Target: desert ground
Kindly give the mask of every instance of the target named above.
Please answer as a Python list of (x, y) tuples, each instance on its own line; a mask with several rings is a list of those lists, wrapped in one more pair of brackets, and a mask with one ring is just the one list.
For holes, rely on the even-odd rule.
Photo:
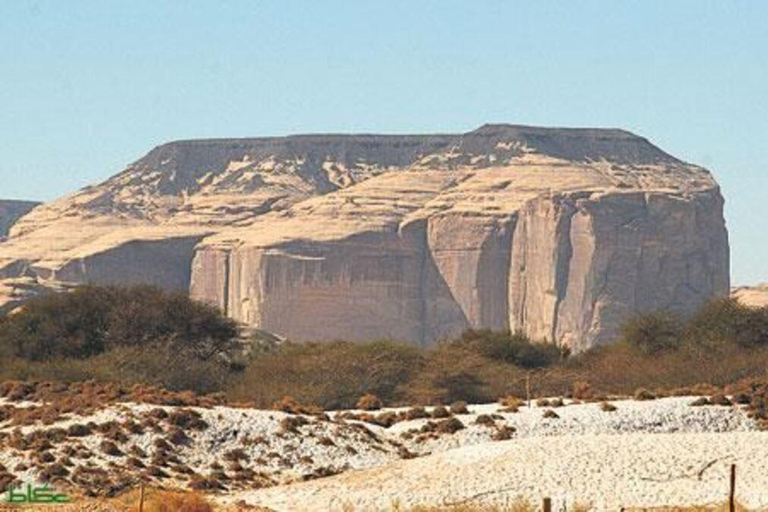
[(737, 464), (737, 498), (748, 509), (768, 508), (768, 473), (763, 466), (768, 457), (768, 436), (740, 405), (696, 405), (698, 397), (686, 396), (651, 400), (617, 399), (607, 402), (580, 402), (567, 399), (541, 400), (530, 405), (479, 404), (466, 406), (339, 411), (306, 414), (225, 406), (201, 407), (169, 406), (123, 402), (89, 412), (64, 414), (47, 420), (47, 426), (28, 419), (40, 405), (30, 401), (3, 401), (0, 406), (9, 413), (0, 427), (3, 443), (0, 464), (22, 482), (39, 481), (43, 475), (86, 494), (123, 493), (143, 478), (154, 487), (203, 490), (219, 506), (247, 505), (280, 511), (407, 510), (415, 506), (506, 505), (522, 501), (537, 503), (548, 496), (557, 510), (579, 506), (600, 510), (640, 507), (714, 505), (727, 500), (730, 466)]

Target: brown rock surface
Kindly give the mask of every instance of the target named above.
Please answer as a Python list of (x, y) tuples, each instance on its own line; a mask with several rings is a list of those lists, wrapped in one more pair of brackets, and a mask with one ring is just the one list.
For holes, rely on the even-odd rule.
[(708, 171), (673, 158), (641, 138), (620, 130), (552, 129), (488, 124), (464, 135), (410, 136), (340, 135), (177, 142), (161, 146), (110, 180), (39, 208), (18, 222), (0, 248), (0, 278), (30, 277), (42, 282), (153, 282), (168, 288), (189, 288), (195, 297), (218, 304), (235, 319), (300, 340), (394, 338), (425, 345), (470, 326), (519, 329), (578, 350), (612, 340), (619, 321), (632, 311), (668, 307), (688, 312), (704, 299), (728, 292), (728, 245), (719, 190)]

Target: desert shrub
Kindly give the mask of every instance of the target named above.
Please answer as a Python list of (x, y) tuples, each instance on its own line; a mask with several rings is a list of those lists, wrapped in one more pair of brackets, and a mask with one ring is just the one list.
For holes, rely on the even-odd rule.
[(410, 420), (421, 419), (429, 417), (429, 415), (424, 407), (413, 407), (405, 411), (403, 415), (406, 420)]
[(768, 308), (753, 308), (745, 305), (732, 298), (724, 298), (705, 303), (688, 322), (687, 337), (692, 344), (702, 345), (707, 348), (720, 347), (724, 344), (734, 344), (742, 347), (749, 348), (768, 345)]
[(656, 395), (650, 391), (644, 388), (636, 389), (634, 396), (635, 400), (641, 401), (645, 401), (652, 400), (656, 399)]
[(586, 381), (574, 381), (572, 387), (572, 396), (574, 399), (581, 400), (589, 399), (593, 397), (593, 390), (591, 385)]
[(225, 317), (215, 308), (192, 300), (183, 293), (168, 293), (150, 286), (125, 287), (82, 286), (69, 293), (43, 295), (31, 300), (17, 313), (0, 321), (0, 345), (2, 352), (24, 360), (43, 361), (58, 358), (84, 359), (98, 355), (116, 347), (150, 345), (161, 341), (172, 344), (176, 350), (186, 350), (204, 360), (233, 351), (237, 345), (238, 330), (234, 321)]
[(437, 433), (452, 434), (456, 432), (465, 428), (465, 425), (458, 419), (454, 417), (450, 417), (452, 418), (445, 419), (435, 424)]
[(283, 398), (275, 402), (271, 405), (271, 409), (293, 414), (323, 415), (323, 411), (321, 407), (312, 405), (307, 405), (301, 404), (291, 397), (289, 396), (284, 396)]
[(449, 410), (451, 414), (469, 414), (470, 412), (465, 401), (457, 401), (450, 404)]
[(636, 315), (625, 321), (620, 328), (620, 339), (646, 354), (657, 354), (677, 348), (681, 343), (683, 328), (680, 319), (671, 313), (661, 311)]
[(365, 344), (342, 342), (316, 343), (284, 343), (275, 353), (259, 355), (250, 362), (241, 379), (232, 384), (230, 395), (236, 398), (250, 400), (261, 406), (268, 406), (288, 394), (301, 403), (317, 404), (327, 409), (336, 408), (354, 408), (361, 396), (370, 393), (387, 402), (396, 402), (404, 395), (400, 386), (409, 381), (424, 365), (424, 354), (415, 347), (382, 341)]
[(476, 417), (475, 422), (475, 423), (479, 425), (483, 425), (491, 427), (495, 426), (495, 421), (490, 415), (486, 414), (481, 414)]
[(443, 406), (435, 406), (431, 412), (430, 417), (436, 419), (448, 418), (452, 415), (450, 411), (445, 407)]
[(442, 404), (463, 401), (470, 403), (490, 402), (503, 395), (511, 394), (515, 391), (514, 387), (524, 372), (514, 365), (500, 361), (490, 359), (474, 351), (452, 344), (443, 344), (429, 351), (424, 366), (402, 388), (407, 402), (422, 404)]
[(451, 346), (475, 352), (489, 359), (513, 364), (522, 368), (539, 368), (551, 365), (559, 360), (563, 354), (561, 350), (553, 344), (543, 342), (535, 343), (527, 336), (521, 332), (497, 331), (492, 331), (488, 329), (470, 329), (463, 332), (459, 338), (450, 342)]
[(179, 351), (174, 348), (173, 343), (160, 342), (145, 346), (129, 346), (119, 347), (83, 362), (89, 371), (88, 377), (101, 381), (119, 382), (127, 385), (138, 384), (149, 384), (173, 391), (191, 390), (200, 393), (210, 393), (224, 389), (229, 379), (235, 375), (223, 360), (201, 359), (196, 355), (188, 351)]
[[(682, 394), (712, 394), (711, 386), (723, 386), (748, 377), (763, 376), (768, 362), (768, 346), (749, 349), (729, 344), (714, 350), (700, 350), (685, 342), (680, 349), (656, 354), (646, 354), (624, 342), (594, 349), (571, 359), (562, 367), (554, 369), (539, 383), (538, 394), (555, 394), (561, 387), (560, 383), (567, 378), (581, 380), (588, 378), (597, 398), (601, 394), (615, 394), (632, 395), (637, 388), (675, 390), (683, 388), (690, 388), (689, 392)], [(703, 389), (701, 383), (707, 383), (709, 389)]]
[(500, 441), (507, 440), (511, 439), (516, 430), (516, 428), (505, 425), (497, 426), (497, 430), (491, 435), (492, 440), (496, 441)]
[[(160, 490), (150, 490), (147, 494), (143, 508), (144, 512), (213, 512), (215, 509), (205, 497), (204, 495), (194, 492), (187, 492)], [(193, 479), (193, 483), (189, 487), (202, 490), (208, 490), (218, 488), (216, 485), (199, 485), (200, 479)], [(138, 501), (134, 492), (129, 497), (132, 504)], [(139, 508), (136, 504), (130, 508), (131, 512), (136, 512)]]
[(371, 393), (367, 393), (359, 398), (356, 404), (356, 408), (369, 411), (381, 409), (383, 405), (381, 399), (377, 396)]
[(710, 405), (710, 400), (706, 397), (699, 397), (688, 405), (696, 407)]
[(721, 393), (716, 393), (709, 399), (713, 405), (726, 406), (730, 406), (734, 403), (725, 395)]

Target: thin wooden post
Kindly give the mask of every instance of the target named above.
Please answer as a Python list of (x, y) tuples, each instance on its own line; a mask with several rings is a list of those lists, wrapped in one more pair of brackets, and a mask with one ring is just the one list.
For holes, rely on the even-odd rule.
[(543, 512), (552, 512), (552, 499), (547, 497), (543, 499)]
[(730, 474), (729, 502), (729, 512), (735, 512), (736, 509), (735, 504), (735, 496), (736, 474), (736, 465), (731, 463)]
[(139, 512), (143, 512), (144, 510), (145, 489), (145, 485), (143, 481), (142, 481), (140, 485), (139, 509)]

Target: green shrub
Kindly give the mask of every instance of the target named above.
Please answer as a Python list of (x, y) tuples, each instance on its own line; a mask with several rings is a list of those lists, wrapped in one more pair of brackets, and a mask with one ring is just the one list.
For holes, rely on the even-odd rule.
[(340, 408), (354, 408), (359, 398), (368, 393), (378, 396), (387, 403), (397, 401), (402, 395), (399, 387), (411, 378), (424, 365), (424, 354), (418, 348), (384, 341), (365, 344), (345, 342), (311, 343), (284, 343), (273, 353), (261, 354), (251, 360), (242, 377), (232, 386), (231, 393), (234, 397), (253, 401), (262, 406), (267, 406), (288, 395), (302, 403), (317, 404), (327, 409)]
[(545, 342), (535, 343), (522, 332), (494, 331), (487, 329), (468, 329), (456, 340), (449, 342), (451, 346), (475, 352), (489, 359), (514, 364), (522, 368), (539, 368), (549, 366), (561, 359), (563, 354), (559, 348), (553, 344)]
[(149, 345), (119, 347), (99, 356), (84, 361), (92, 373), (91, 378), (106, 382), (119, 382), (126, 385), (137, 384), (148, 384), (174, 391), (191, 390), (201, 394), (222, 391), (232, 379), (236, 379), (240, 373), (232, 371), (226, 363), (215, 359), (202, 359), (192, 352), (177, 349), (170, 343), (157, 343)]
[(681, 344), (683, 327), (679, 318), (669, 312), (657, 311), (638, 315), (630, 318), (622, 324), (620, 332), (621, 340), (638, 349), (645, 354), (657, 354), (678, 348)]
[(732, 298), (725, 298), (711, 301), (703, 305), (690, 320), (688, 324), (687, 337), (690, 343), (708, 348), (714, 348), (721, 347), (725, 344), (734, 344), (742, 347), (749, 348), (760, 346), (768, 346), (768, 308), (754, 308), (744, 305)]
[(496, 361), (456, 345), (448, 344), (434, 348), (426, 353), (426, 362), (421, 370), (402, 386), (403, 392), (407, 402), (418, 404), (442, 404), (462, 401), (473, 403), (494, 401), (496, 397), (510, 393), (509, 387), (519, 381), (522, 371), (515, 366), (501, 361)]
[(171, 344), (177, 350), (189, 351), (201, 359), (209, 359), (217, 355), (233, 351), (237, 345), (238, 330), (236, 324), (211, 306), (196, 302), (179, 293), (167, 293), (149, 286), (141, 286), (125, 288), (112, 286), (107, 287), (85, 286), (68, 293), (46, 295), (31, 300), (17, 313), (0, 321), (0, 354), (33, 361), (42, 361), (65, 358), (84, 359), (98, 355), (121, 346), (143, 346), (161, 342)]

